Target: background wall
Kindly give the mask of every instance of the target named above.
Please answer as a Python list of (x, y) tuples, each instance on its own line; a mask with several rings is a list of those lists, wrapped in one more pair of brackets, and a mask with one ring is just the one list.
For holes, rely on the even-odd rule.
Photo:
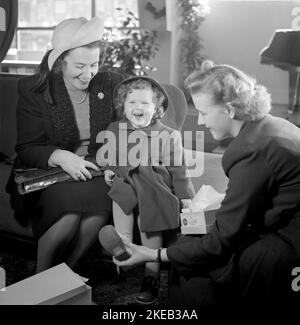
[(292, 14), (293, 8), (300, 7), (300, 1), (223, 1), (211, 0), (211, 12), (201, 26), (199, 33), (204, 42), (205, 54), (216, 63), (225, 63), (235, 65), (255, 77), (269, 89), (272, 95), (273, 103), (278, 104), (288, 104), (288, 73), (272, 66), (264, 65), (260, 64), (260, 52), (269, 42), (273, 34), (275, 29), (289, 29), (292, 25), (292, 21), (296, 18)]
[(171, 42), (172, 36), (172, 32), (166, 30), (164, 31), (158, 31), (158, 37), (157, 42), (159, 45), (159, 51), (156, 55), (155, 58), (150, 60), (150, 64), (158, 70), (151, 72), (148, 73), (148, 75), (163, 83), (170, 83), (171, 68), (171, 64), (172, 40)]

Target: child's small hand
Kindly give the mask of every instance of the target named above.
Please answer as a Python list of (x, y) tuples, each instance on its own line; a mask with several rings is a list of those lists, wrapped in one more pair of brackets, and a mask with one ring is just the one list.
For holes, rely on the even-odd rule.
[(105, 170), (104, 174), (104, 178), (107, 185), (112, 186), (113, 181), (115, 174), (113, 171), (109, 170)]
[(180, 200), (181, 204), (181, 209), (187, 209), (191, 207), (192, 200), (190, 199), (182, 199)]

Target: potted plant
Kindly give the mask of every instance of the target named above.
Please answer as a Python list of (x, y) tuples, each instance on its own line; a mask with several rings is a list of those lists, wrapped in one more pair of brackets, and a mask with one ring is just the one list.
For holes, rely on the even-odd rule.
[(159, 45), (157, 42), (157, 32), (155, 31), (142, 30), (138, 28), (138, 20), (131, 11), (127, 10), (127, 17), (121, 28), (113, 27), (109, 29), (106, 38), (106, 49), (104, 57), (104, 61), (101, 70), (108, 70), (112, 71), (114, 70), (127, 76), (130, 75), (146, 75), (147, 72), (156, 70), (157, 69), (149, 64), (149, 60), (155, 57), (159, 49)]
[[(209, 0), (177, 0), (178, 11), (180, 18), (179, 27), (182, 33), (179, 43), (180, 49), (180, 62), (182, 63), (181, 70), (183, 80), (194, 71), (199, 68), (203, 60), (206, 59), (206, 55), (203, 52), (203, 48), (204, 49), (202, 40), (199, 35), (199, 29), (206, 16), (207, 16), (210, 10), (209, 4)], [(187, 99), (190, 100), (190, 97), (184, 86), (183, 86)]]

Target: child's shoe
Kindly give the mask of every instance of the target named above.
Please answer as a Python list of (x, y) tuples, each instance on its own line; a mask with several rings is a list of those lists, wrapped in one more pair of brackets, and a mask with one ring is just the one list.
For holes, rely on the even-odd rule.
[(151, 276), (145, 276), (143, 280), (142, 286), (140, 290), (140, 293), (137, 295), (136, 300), (139, 304), (153, 304), (157, 300), (160, 284), (159, 279), (157, 279)]

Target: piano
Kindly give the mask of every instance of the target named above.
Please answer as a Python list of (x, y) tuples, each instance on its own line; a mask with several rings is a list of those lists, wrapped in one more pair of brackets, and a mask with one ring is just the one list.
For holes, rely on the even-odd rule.
[(299, 105), (300, 83), (300, 30), (284, 29), (279, 29), (274, 31), (274, 34), (269, 44), (260, 52), (261, 59), (261, 63), (275, 66), (276, 67), (289, 72), (289, 104), (286, 119), (300, 127), (300, 109)]

